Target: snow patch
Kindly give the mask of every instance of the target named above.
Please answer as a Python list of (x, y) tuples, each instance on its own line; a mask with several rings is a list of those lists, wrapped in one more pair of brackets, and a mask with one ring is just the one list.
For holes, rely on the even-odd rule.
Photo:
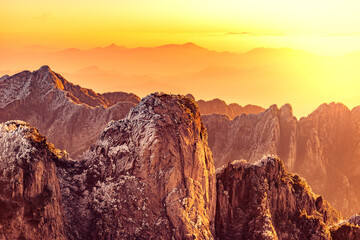
[(26, 98), (30, 93), (30, 89), (31, 77), (30, 77), (25, 81), (23, 81), (23, 78), (18, 79), (13, 77), (12, 81), (1, 81), (0, 90), (0, 97), (1, 95), (0, 102), (0, 108), (4, 108), (5, 107), (9, 104), (17, 100), (21, 100)]
[[(25, 123), (21, 121), (14, 121), (13, 125), (8, 122), (6, 123), (0, 124), (0, 177), (4, 177), (8, 174), (12, 175), (18, 166), (24, 161), (34, 161), (37, 159), (31, 159), (31, 153), (35, 152), (36, 150), (31, 144), (28, 138), (29, 134), (30, 127)], [(16, 124), (23, 124), (17, 127)]]
[(263, 155), (262, 159), (259, 160), (254, 163), (253, 162), (253, 166), (261, 167), (271, 162), (272, 163), (274, 162), (274, 158), (276, 158), (276, 155), (269, 154), (267, 155)]

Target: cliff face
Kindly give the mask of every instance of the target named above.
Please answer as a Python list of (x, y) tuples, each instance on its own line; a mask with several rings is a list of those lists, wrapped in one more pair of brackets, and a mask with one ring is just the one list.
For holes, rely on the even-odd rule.
[(296, 143), (296, 139), (297, 123), (296, 119), (292, 114), (292, 110), (290, 105), (286, 105), (279, 109), (274, 105), (264, 112), (259, 114), (241, 115), (232, 120), (223, 115), (214, 114), (207, 116), (203, 116), (204, 123), (207, 129), (209, 136), (209, 145), (214, 155), (214, 163), (217, 168), (235, 159), (247, 159), (250, 163), (259, 159), (265, 154), (270, 153), (274, 154), (279, 153), (279, 156), (285, 159), (289, 159), (286, 163), (290, 169), (294, 163), (295, 153), (292, 148)]
[(19, 121), (11, 121), (0, 125), (0, 231), (0, 239), (67, 239), (65, 231), (65, 223), (59, 184), (56, 172), (55, 162), (64, 157), (64, 153), (56, 149), (50, 144), (46, 143), (46, 139), (38, 133), (38, 131), (26, 123)]
[[(97, 239), (172, 239), (212, 239), (214, 235), (214, 226), (216, 191), (216, 184), (214, 168), (210, 150), (207, 145), (207, 134), (202, 124), (199, 112), (194, 102), (185, 97), (160, 94), (152, 94), (142, 100), (123, 120), (111, 122), (101, 135), (97, 143), (85, 155), (78, 168), (80, 172), (74, 177), (65, 176), (64, 191), (65, 199), (69, 199), (64, 205), (74, 214), (69, 218), (70, 224), (76, 225), (87, 217), (90, 221), (83, 226), (92, 230), (87, 232), (80, 229), (79, 234), (86, 238)], [(79, 185), (85, 187), (73, 189), (72, 185)], [(73, 207), (74, 202), (83, 202), (77, 206)]]
[(283, 160), (286, 167), (290, 170), (298, 173), (305, 177), (315, 191), (321, 194), (347, 217), (360, 210), (360, 192), (356, 186), (360, 184), (359, 179), (360, 170), (359, 163), (360, 129), (359, 125), (360, 119), (357, 109), (351, 111), (341, 104), (324, 104), (307, 117), (298, 120), (293, 116), (291, 106), (285, 105), (279, 109), (275, 106), (272, 106), (264, 112), (259, 114), (242, 115), (232, 120), (220, 115), (202, 116), (209, 135), (209, 145), (214, 155), (214, 161), (216, 168), (235, 159), (246, 159), (251, 163), (265, 154), (276, 154)]
[(138, 103), (139, 98), (133, 94), (121, 93), (114, 93), (98, 94), (89, 89), (82, 88), (78, 85), (74, 85), (65, 80), (62, 76), (54, 72), (48, 66), (43, 66), (37, 71), (32, 72), (26, 71), (17, 74), (3, 79), (0, 83), (0, 122), (4, 122), (12, 119), (17, 119), (25, 121), (36, 127), (44, 134), (60, 149), (66, 149), (73, 158), (82, 153), (89, 148), (91, 144), (95, 142), (101, 131), (110, 120), (123, 118), (129, 111), (133, 107)]
[(340, 215), (320, 196), (314, 194), (303, 178), (298, 175), (287, 172), (282, 162), (278, 158), (269, 156), (252, 164), (245, 161), (235, 161), (217, 170), (217, 196), (216, 229), (217, 235), (219, 239), (331, 239), (328, 226), (335, 223), (340, 219)]
[[(358, 217), (350, 218), (347, 225), (335, 224), (341, 216), (320, 196), (312, 193), (311, 189), (299, 175), (287, 172), (284, 165), (278, 158), (269, 156), (253, 164), (243, 161), (235, 161), (217, 170), (216, 177), (211, 152), (207, 143), (207, 133), (202, 123), (199, 111), (194, 101), (183, 96), (152, 94), (145, 98), (121, 120), (110, 122), (94, 145), (77, 161), (69, 160), (64, 152), (56, 149), (29, 124), (19, 121), (10, 121), (0, 125), (0, 182), (3, 187), (0, 191), (0, 239), (7, 239), (277, 239), (340, 239), (344, 237), (355, 240), (358, 233)], [(285, 116), (290, 112), (285, 108), (278, 110), (280, 116)], [(292, 135), (280, 134), (280, 138), (290, 139)], [(291, 127), (292, 121), (284, 121)]]

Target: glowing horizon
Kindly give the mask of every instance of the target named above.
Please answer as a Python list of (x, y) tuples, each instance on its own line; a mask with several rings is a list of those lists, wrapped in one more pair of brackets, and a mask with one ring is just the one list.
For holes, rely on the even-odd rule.
[(220, 1), (178, 1), (147, 1), (143, 0), (125, 1), (108, 0), (102, 1), (69, 0), (55, 1), (38, 0), (32, 1), (17, 0), (0, 3), (0, 22), (4, 23), (0, 32), (0, 42), (3, 47), (16, 47), (37, 44), (60, 48), (74, 47), (81, 48), (88, 48), (108, 45), (112, 43), (129, 47), (152, 46), (175, 43), (193, 42), (212, 50), (220, 51), (243, 52), (259, 47), (281, 48), (285, 47), (302, 50), (325, 55), (339, 55), (360, 50), (360, 17), (357, 12), (360, 8), (360, 2), (353, 0), (345, 1), (293, 1), (279, 0), (273, 1), (261, 0), (250, 2), (232, 0)]
[[(70, 81), (99, 92), (121, 90), (143, 95), (149, 87), (156, 86), (177, 93), (191, 93), (203, 99), (221, 98), (225, 101), (260, 105), (265, 107), (274, 104), (292, 103), (298, 116), (305, 116), (323, 102), (341, 102), (350, 107), (360, 105), (360, 98), (356, 90), (360, 87), (358, 82), (360, 63), (360, 1), (321, 0), (315, 1), (260, 0), (252, 1), (226, 0), (222, 1), (196, 0), (151, 1), (141, 0), (126, 1), (110, 0), (99, 1), (93, 0), (59, 1), (33, 0), (0, 1), (0, 72), (28, 69), (35, 69), (45, 64), (50, 65), (56, 72), (68, 74)], [(201, 47), (219, 52), (245, 53), (253, 49), (263, 48), (300, 50), (311, 54), (293, 53), (278, 51), (274, 56), (267, 53), (254, 54), (251, 59), (243, 59), (238, 57), (209, 60), (208, 55), (193, 55), (187, 59), (182, 52), (175, 56), (166, 54), (154, 61), (146, 54), (137, 59), (135, 55), (131, 57), (132, 65), (115, 55), (108, 56), (100, 62), (98, 54), (91, 57), (76, 54), (72, 57), (44, 54), (52, 49), (60, 50), (69, 48), (88, 49), (108, 46), (112, 43), (129, 48), (162, 46), (169, 44), (182, 44), (191, 42)], [(94, 76), (81, 75), (77, 71), (90, 66), (119, 73), (113, 76), (107, 72)], [(192, 92), (177, 84), (184, 75), (190, 84), (199, 81), (196, 91)], [(158, 84), (147, 84), (146, 80), (141, 81), (133, 75), (146, 75)], [(26, 46), (40, 45), (33, 56), (26, 51)], [(211, 67), (230, 67), (226, 69), (206, 72)], [(98, 77), (109, 80), (99, 83)], [(129, 79), (135, 82), (128, 84)]]

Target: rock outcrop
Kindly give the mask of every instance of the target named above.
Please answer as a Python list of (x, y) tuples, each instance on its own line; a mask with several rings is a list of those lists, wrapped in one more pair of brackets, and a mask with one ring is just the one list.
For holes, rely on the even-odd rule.
[(360, 216), (356, 214), (350, 218), (346, 221), (343, 221), (337, 224), (333, 225), (330, 229), (333, 240), (341, 240), (345, 239), (350, 240), (356, 240), (360, 239)]
[(129, 111), (133, 107), (139, 102), (139, 98), (135, 94), (121, 93), (112, 93), (98, 94), (89, 89), (82, 88), (67, 81), (60, 75), (54, 72), (47, 66), (43, 66), (38, 70), (33, 72), (25, 71), (14, 75), (3, 78), (0, 82), (0, 122), (16, 119), (22, 120), (27, 122), (39, 129), (41, 133), (46, 135), (50, 141), (54, 143), (56, 147), (67, 150), (72, 157), (76, 157), (89, 148), (91, 144), (95, 143), (101, 131), (110, 120), (115, 120), (122, 119)]
[(239, 116), (232, 120), (223, 115), (214, 114), (202, 117), (209, 134), (209, 145), (213, 153), (215, 166), (219, 167), (235, 159), (245, 159), (252, 163), (265, 154), (276, 154), (281, 158), (288, 169), (305, 177), (316, 193), (323, 195), (333, 206), (341, 211), (343, 215), (349, 216), (360, 211), (360, 190), (356, 187), (360, 182), (360, 150), (360, 115), (357, 107), (351, 111), (345, 105), (332, 103), (322, 105), (309, 116), (298, 121), (293, 115), (289, 104), (283, 106), (279, 109), (274, 105), (262, 113)]
[(282, 161), (275, 157), (271, 156), (267, 156), (253, 164), (249, 163), (244, 160), (240, 161), (234, 161), (216, 171), (217, 179), (217, 196), (216, 227), (217, 237), (220, 239), (331, 239), (330, 232), (328, 226), (339, 221), (340, 215), (322, 197), (313, 193), (309, 185), (298, 175), (287, 172)]
[(26, 123), (19, 121), (10, 121), (0, 125), (0, 235), (0, 239), (67, 239), (65, 228), (66, 221), (65, 220), (62, 205), (62, 199), (58, 179), (56, 173), (56, 163), (64, 157), (64, 153), (54, 148), (53, 145), (47, 143), (45, 138), (39, 134), (37, 130)]
[[(103, 132), (95, 145), (84, 155), (77, 168), (79, 172), (74, 176), (74, 169), (68, 175), (64, 174), (64, 189), (63, 194), (69, 218), (70, 225), (78, 226), (82, 222), (82, 229), (72, 235), (87, 239), (213, 239), (216, 195), (216, 183), (215, 172), (211, 152), (207, 145), (207, 134), (202, 124), (199, 111), (195, 103), (190, 99), (180, 96), (160, 94), (152, 94), (143, 99), (138, 106), (132, 109), (125, 119), (111, 122)], [(84, 223), (84, 218), (89, 221)], [(82, 203), (77, 205), (73, 202)]]

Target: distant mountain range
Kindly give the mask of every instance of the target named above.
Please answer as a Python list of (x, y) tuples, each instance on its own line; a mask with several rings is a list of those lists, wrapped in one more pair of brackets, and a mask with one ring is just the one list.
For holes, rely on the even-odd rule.
[[(352, 105), (358, 98), (352, 90), (359, 72), (356, 64), (358, 55), (354, 54), (333, 58), (320, 56), (301, 51), (290, 49), (257, 48), (245, 53), (218, 52), (209, 50), (192, 43), (178, 45), (173, 44), (156, 47), (127, 48), (122, 46), (113, 45), (84, 50), (78, 49), (52, 50), (46, 47), (32, 46), (14, 51), (0, 49), (0, 74), (12, 74), (27, 69), (37, 69), (40, 65), (49, 64), (68, 80), (75, 83), (98, 92), (120, 91), (133, 92), (142, 97), (146, 96), (150, 92), (162, 91), (185, 94), (192, 93), (200, 99), (210, 99), (218, 97), (228, 102), (245, 102), (263, 106), (268, 106), (274, 103), (282, 104), (290, 101), (296, 108), (296, 116), (305, 116), (321, 102), (342, 98), (347, 101), (338, 91), (352, 93)], [(302, 97), (311, 95), (311, 99)]]

